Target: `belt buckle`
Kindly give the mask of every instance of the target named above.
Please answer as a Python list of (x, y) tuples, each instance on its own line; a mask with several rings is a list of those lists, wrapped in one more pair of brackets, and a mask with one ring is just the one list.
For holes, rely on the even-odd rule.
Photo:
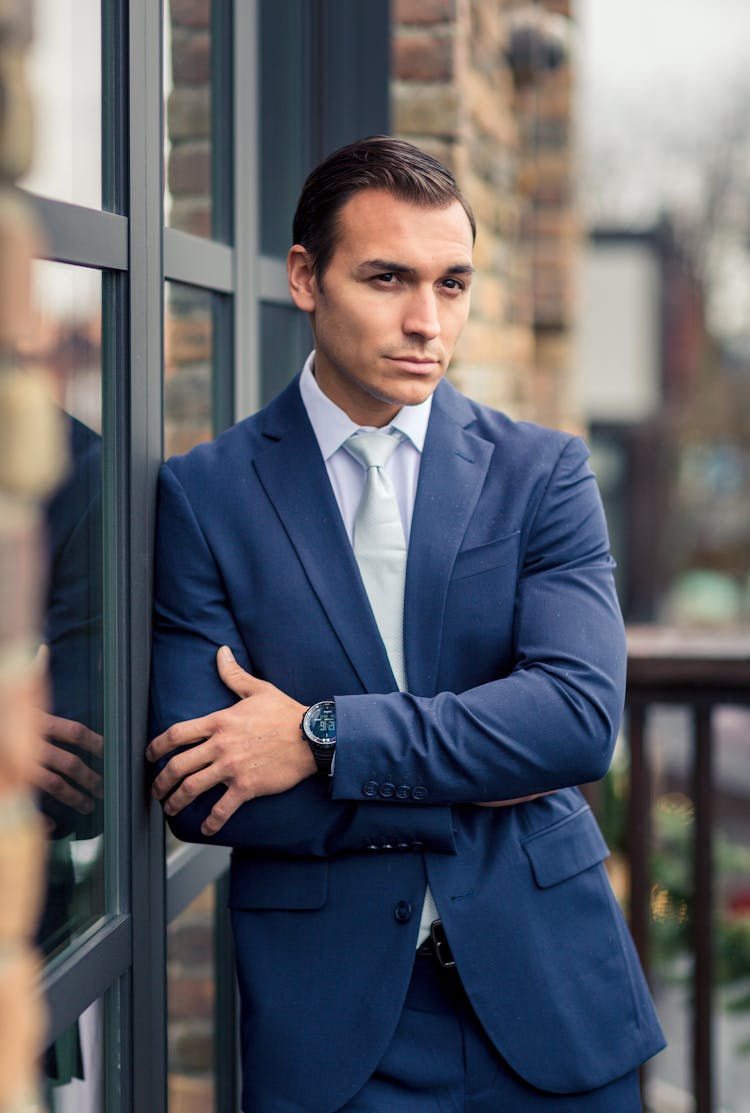
[(430, 933), (436, 957), (440, 966), (445, 969), (450, 969), (456, 966), (448, 940), (441, 920), (437, 919), (430, 924)]

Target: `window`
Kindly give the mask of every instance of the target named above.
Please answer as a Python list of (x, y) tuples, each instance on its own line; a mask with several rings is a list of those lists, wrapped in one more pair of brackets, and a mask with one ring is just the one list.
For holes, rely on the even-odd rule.
[[(252, 410), (295, 373), (310, 341), (306, 323), (290, 305), (283, 267), (291, 205), (308, 167), (338, 142), (387, 128), (388, 3), (368, 4), (364, 38), (347, 3), (318, 0), (162, 0), (37, 0), (35, 41), (28, 68), (37, 114), (36, 164), (24, 182), (45, 233), (34, 275), (37, 317), (24, 342), (23, 359), (47, 367), (66, 424), (72, 467), (46, 507), (51, 568), (42, 647), (51, 689), (42, 808), (50, 836), (48, 897), (39, 934), (50, 1023), (43, 1070), (51, 1113), (164, 1113), (194, 1092), (217, 1113), (237, 1111), (236, 996), (226, 904), (227, 851), (166, 841), (160, 808), (149, 800), (145, 769), (151, 581), (156, 475), (163, 456), (186, 450)], [(200, 979), (182, 979), (180, 949), (195, 926), (202, 939)], [(185, 1058), (185, 1022), (195, 1019), (204, 1041)], [(358, 76), (351, 97), (340, 94), (352, 64)]]

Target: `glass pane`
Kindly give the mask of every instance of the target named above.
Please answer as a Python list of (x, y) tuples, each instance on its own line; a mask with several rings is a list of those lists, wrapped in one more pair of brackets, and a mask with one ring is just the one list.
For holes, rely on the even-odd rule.
[(101, 207), (101, 0), (34, 0), (34, 36), (29, 55), (28, 70), (34, 107), (34, 159), (32, 171), (18, 184), (56, 199), (96, 208)]
[(194, 0), (189, 4), (167, 0), (164, 9), (164, 75), (166, 188), (165, 193), (165, 222), (171, 227), (206, 237), (212, 235), (212, 129), (211, 0)]
[(165, 457), (184, 452), (196, 444), (211, 439), (213, 428), (212, 366), (213, 362), (213, 306), (211, 293), (196, 288), (168, 281), (165, 290), (165, 312), (164, 433)]
[(42, 1059), (42, 1075), (46, 1092), (46, 1106), (50, 1113), (104, 1113), (104, 1080), (105, 1062), (103, 1049), (104, 1015), (104, 1003), (101, 999), (94, 1002), (69, 1029), (47, 1048)]
[(199, 1110), (203, 1113), (215, 1113), (214, 1052), (215, 1014), (214, 916), (216, 899), (214, 886), (209, 886), (169, 925), (167, 936), (168, 1019), (168, 1107), (171, 1113), (178, 1113), (182, 1110)]
[(309, 6), (302, 0), (287, 0), (281, 4), (274, 0), (261, 0), (260, 16), (261, 103), (264, 109), (261, 115), (261, 218), (261, 253), (285, 257), (291, 243), (291, 222), (300, 189), (308, 168), (307, 140), (311, 130), (307, 121), (311, 118), (305, 70), (306, 52), (309, 48), (309, 35), (305, 20)]
[(264, 303), (261, 306), (261, 404), (268, 402), (285, 386), (301, 368), (306, 357), (313, 345), (307, 318), (296, 307)]
[(47, 896), (39, 932), (39, 943), (47, 957), (61, 950), (104, 912), (103, 853), (104, 765), (102, 663), (102, 500), (101, 477), (102, 444), (101, 405), (101, 274), (97, 271), (37, 260), (33, 273), (34, 320), (21, 342), (22, 358), (46, 369), (67, 428), (69, 451), (68, 473), (45, 506), (48, 559), (48, 578), (40, 658), (46, 663), (48, 703), (43, 713), (44, 744), (36, 774), (40, 805), (49, 835)]

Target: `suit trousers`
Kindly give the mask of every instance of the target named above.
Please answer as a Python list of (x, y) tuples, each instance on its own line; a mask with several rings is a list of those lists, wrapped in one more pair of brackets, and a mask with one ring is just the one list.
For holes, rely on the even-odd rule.
[(637, 1070), (597, 1090), (564, 1095), (543, 1092), (529, 1085), (507, 1066), (483, 1032), (455, 971), (441, 969), (433, 957), (418, 954), (402, 1014), (395, 1036), (372, 1077), (338, 1113), (642, 1113)]

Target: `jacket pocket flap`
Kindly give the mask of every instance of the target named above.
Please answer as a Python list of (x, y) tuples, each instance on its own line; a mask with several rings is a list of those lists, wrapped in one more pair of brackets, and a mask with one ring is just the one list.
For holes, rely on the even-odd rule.
[(327, 896), (328, 864), (319, 860), (291, 861), (256, 859), (246, 857), (234, 857), (230, 872), (229, 907), (239, 909), (281, 909), (288, 910), (321, 908), (325, 903)]
[(610, 852), (589, 807), (585, 806), (551, 826), (533, 834), (523, 841), (523, 847), (530, 861), (537, 885), (542, 888), (551, 887), (599, 863), (608, 857)]
[(516, 561), (518, 556), (518, 548), (520, 537), (520, 530), (501, 538), (472, 548), (462, 550), (457, 553), (451, 579), (455, 580), (495, 569)]

